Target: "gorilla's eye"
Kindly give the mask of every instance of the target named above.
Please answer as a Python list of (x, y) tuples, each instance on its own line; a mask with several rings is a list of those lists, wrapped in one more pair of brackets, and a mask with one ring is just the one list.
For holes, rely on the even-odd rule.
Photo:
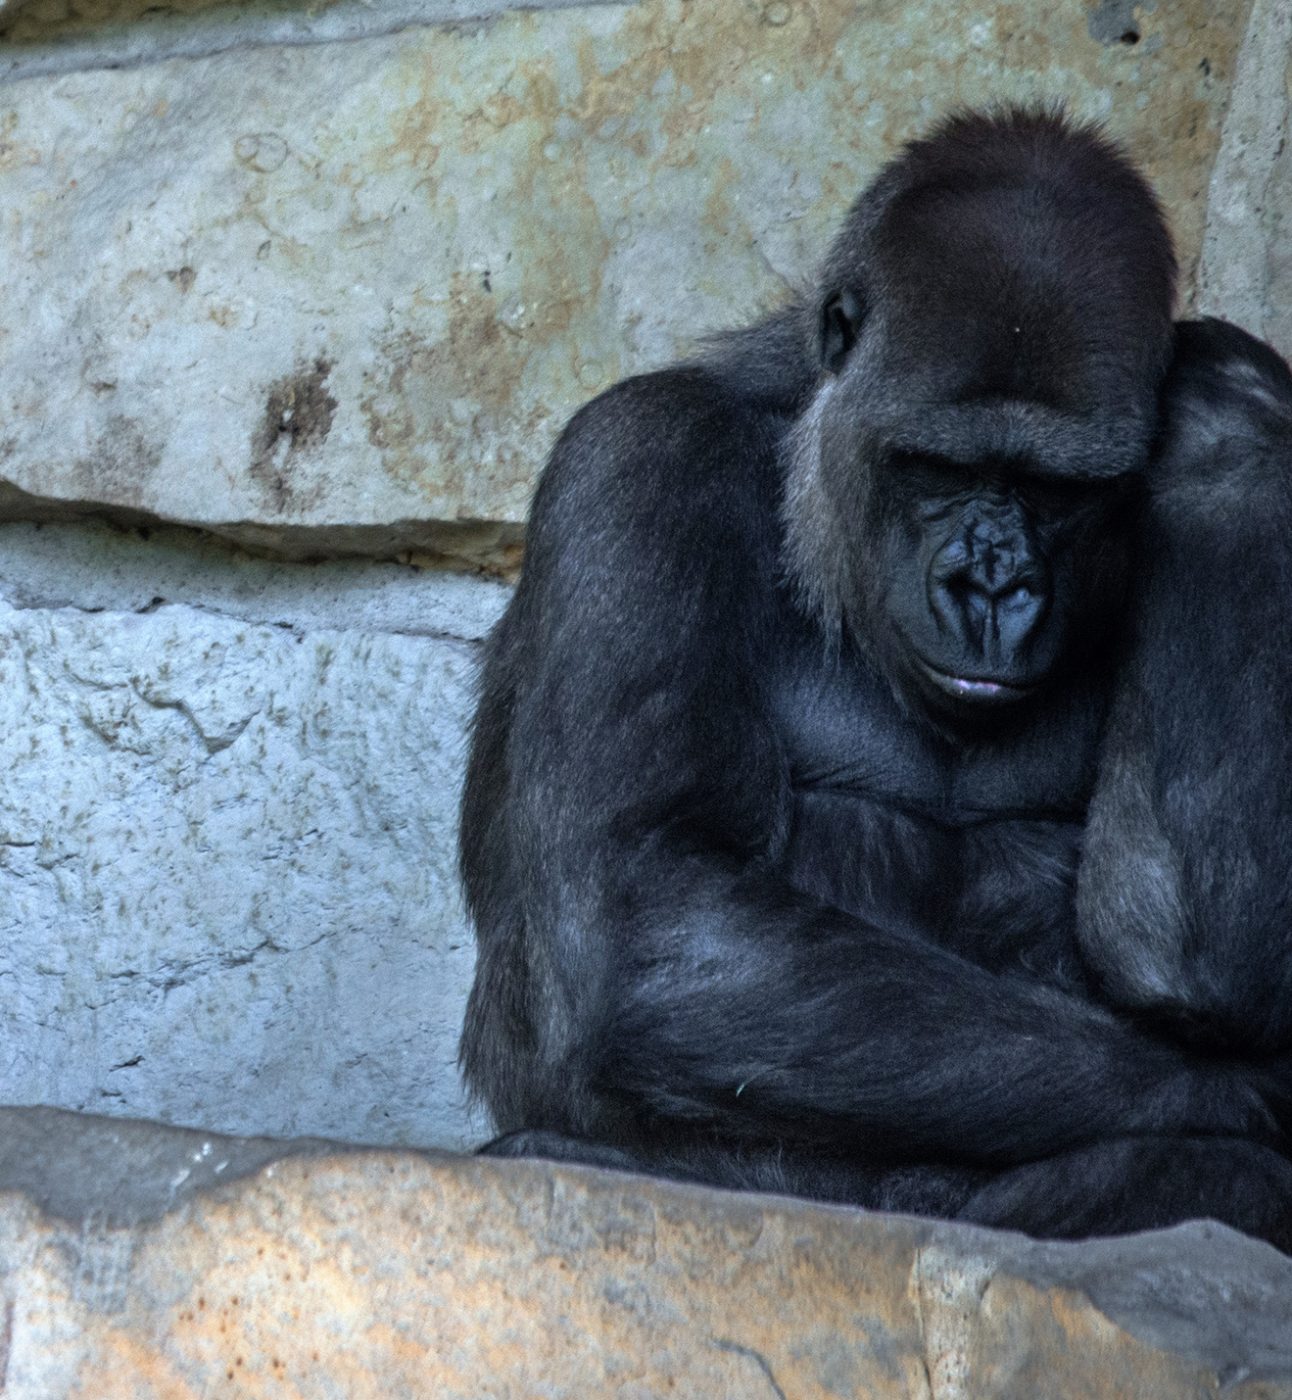
[(893, 457), (894, 472), (904, 490), (923, 499), (935, 500), (962, 494), (972, 486), (973, 478), (968, 469), (961, 464), (939, 457), (900, 453)]
[(1042, 511), (1065, 513), (1078, 508), (1089, 501), (1092, 495), (1091, 485), (1088, 481), (1058, 476), (1026, 475), (1016, 481), (1015, 488), (1022, 499), (1029, 505)]
[(1017, 487), (1019, 494), (1030, 507), (1045, 514), (1068, 516), (1088, 508), (1100, 506), (1113, 500), (1125, 487), (1126, 479), (1121, 477), (1102, 479), (1056, 476), (1029, 475), (1019, 480)]

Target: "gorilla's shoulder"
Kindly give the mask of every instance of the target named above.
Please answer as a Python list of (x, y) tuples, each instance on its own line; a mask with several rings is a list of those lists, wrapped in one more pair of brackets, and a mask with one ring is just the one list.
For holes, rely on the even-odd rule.
[(819, 374), (804, 332), (804, 307), (794, 300), (745, 326), (710, 338), (695, 359), (627, 378), (604, 391), (575, 414), (557, 441), (539, 495), (568, 490), (628, 490), (636, 501), (657, 493), (653, 506), (664, 510), (673, 502), (693, 510), (702, 506), (707, 491), (725, 495), (730, 505), (753, 492), (764, 511), (772, 504), (766, 493), (779, 490), (775, 469), (779, 443), (810, 402)]
[(701, 363), (680, 365), (629, 378), (604, 391), (575, 414), (557, 441), (536, 493), (530, 524), (530, 545), (546, 536), (596, 530), (612, 549), (616, 540), (654, 546), (691, 538), (697, 530), (710, 531), (708, 550), (720, 547), (718, 534), (761, 532), (776, 512), (778, 446), (789, 422), (754, 396), (740, 391), (712, 368)]
[(740, 399), (703, 364), (683, 363), (626, 378), (601, 393), (574, 413), (562, 436), (562, 443), (592, 443), (599, 451), (626, 451), (654, 444), (660, 447), (694, 438), (694, 434), (716, 426), (736, 409)]
[(1264, 497), (1265, 510), (1276, 502), (1283, 513), (1292, 477), (1292, 370), (1273, 348), (1233, 324), (1211, 317), (1177, 323), (1172, 363), (1163, 391), (1159, 440), (1149, 476), (1152, 498), (1163, 508), (1223, 520), (1241, 503), (1249, 522), (1258, 520), (1257, 499)]
[(585, 452), (599, 460), (616, 463), (645, 458), (661, 464), (679, 454), (700, 455), (716, 464), (730, 456), (724, 447), (751, 434), (766, 435), (777, 415), (760, 400), (733, 387), (715, 368), (703, 363), (686, 363), (624, 379), (596, 397), (573, 415), (558, 444), (558, 456)]

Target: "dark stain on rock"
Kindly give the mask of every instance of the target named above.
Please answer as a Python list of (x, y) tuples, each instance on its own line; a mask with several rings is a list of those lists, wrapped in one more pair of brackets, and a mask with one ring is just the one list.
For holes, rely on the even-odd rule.
[(1088, 10), (1088, 31), (1092, 38), (1105, 45), (1119, 44), (1132, 46), (1139, 42), (1140, 26), (1135, 12), (1152, 13), (1156, 8), (1155, 0), (1100, 0)]
[(270, 385), (263, 418), (252, 439), (249, 474), (262, 490), (267, 504), (278, 512), (300, 502), (291, 480), (292, 461), (300, 453), (315, 450), (325, 442), (331, 429), (338, 402), (325, 386), (333, 364), (326, 359), (321, 358)]
[(185, 265), (177, 269), (167, 271), (166, 276), (179, 290), (181, 294), (186, 294), (194, 284), (196, 277), (195, 269), (191, 266)]

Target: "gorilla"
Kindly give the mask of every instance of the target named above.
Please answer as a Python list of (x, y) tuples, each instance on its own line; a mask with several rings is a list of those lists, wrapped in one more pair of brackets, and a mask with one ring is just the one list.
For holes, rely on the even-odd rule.
[(1220, 321), (1172, 325), (1175, 258), (1154, 194), (1102, 134), (1047, 110), (953, 116), (886, 167), (851, 209), (814, 290), (682, 364), (620, 382), (577, 413), (557, 443), (534, 500), (522, 581), (488, 644), (463, 804), (460, 858), (479, 951), (462, 1044), (463, 1070), (502, 1134), (485, 1149), (1005, 1226), (1052, 1238), (1118, 1233), (1209, 1215), (1292, 1251), (1292, 605), (1292, 375), (1272, 351)]

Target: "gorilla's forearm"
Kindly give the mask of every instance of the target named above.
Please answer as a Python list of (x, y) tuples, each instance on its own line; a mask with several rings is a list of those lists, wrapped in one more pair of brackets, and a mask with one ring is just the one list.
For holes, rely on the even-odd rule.
[(608, 982), (614, 993), (598, 1019), (603, 1028), (585, 1068), (592, 1088), (666, 1119), (702, 1124), (734, 1136), (770, 1129), (864, 1155), (996, 1163), (1027, 1160), (1083, 1142), (1136, 1134), (1229, 1134), (1269, 1139), (1274, 1131), (1257, 1087), (1241, 1069), (1191, 1058), (1186, 1051), (1139, 1033), (1102, 1009), (1023, 978), (995, 976), (908, 930), (874, 928), (758, 879), (690, 870), (679, 900), (632, 924), (633, 938)]

